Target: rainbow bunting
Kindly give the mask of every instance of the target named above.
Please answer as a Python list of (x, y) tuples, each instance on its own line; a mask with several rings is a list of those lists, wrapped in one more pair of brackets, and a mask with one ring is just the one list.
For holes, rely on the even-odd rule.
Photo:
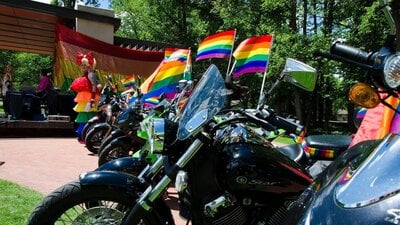
[(126, 88), (134, 87), (135, 85), (135, 76), (131, 75), (129, 76), (128, 76), (122, 79), (121, 81), (124, 87), (124, 88), (128, 89)]
[(266, 72), (270, 55), (270, 51), (272, 46), (273, 35), (265, 35), (261, 36), (253, 37), (247, 39), (240, 43), (234, 52), (233, 55), (236, 61), (234, 75), (233, 73), (233, 78), (236, 78), (244, 74), (249, 73)]
[(202, 41), (199, 45), (197, 53), (196, 61), (213, 58), (229, 58), (231, 54), (232, 49), (235, 37), (235, 30), (227, 30), (229, 31), (220, 32), (213, 35), (209, 36)]

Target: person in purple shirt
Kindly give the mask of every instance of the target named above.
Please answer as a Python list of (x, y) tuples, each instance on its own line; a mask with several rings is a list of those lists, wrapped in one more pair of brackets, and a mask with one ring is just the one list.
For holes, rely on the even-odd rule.
[(53, 86), (51, 78), (50, 80), (51, 73), (49, 73), (45, 70), (41, 70), (40, 79), (39, 83), (36, 89), (36, 95), (41, 97), (44, 96)]

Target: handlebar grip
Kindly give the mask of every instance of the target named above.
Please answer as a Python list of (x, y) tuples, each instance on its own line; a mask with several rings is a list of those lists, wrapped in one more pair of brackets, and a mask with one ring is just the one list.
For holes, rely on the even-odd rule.
[(371, 52), (367, 52), (357, 48), (344, 44), (340, 42), (336, 42), (331, 46), (330, 51), (331, 53), (339, 56), (354, 62), (363, 64), (372, 65), (374, 64), (374, 54)]
[(304, 126), (301, 125), (289, 120), (279, 116), (274, 115), (270, 115), (266, 120), (273, 125), (279, 128), (285, 129), (286, 133), (292, 133), (298, 135), (304, 130)]

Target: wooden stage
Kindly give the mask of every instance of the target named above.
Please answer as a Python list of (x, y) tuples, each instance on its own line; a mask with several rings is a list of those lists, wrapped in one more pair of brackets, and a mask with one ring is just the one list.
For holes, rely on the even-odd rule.
[(69, 121), (55, 118), (47, 120), (40, 121), (22, 120), (13, 120), (6, 118), (0, 118), (0, 138), (3, 137), (71, 137), (75, 135), (74, 123)]

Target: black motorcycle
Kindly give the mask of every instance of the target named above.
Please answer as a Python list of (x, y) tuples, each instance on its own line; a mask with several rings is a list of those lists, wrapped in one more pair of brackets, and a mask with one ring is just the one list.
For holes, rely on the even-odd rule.
[[(350, 149), (332, 163), (330, 167), (319, 176), (290, 208), (290, 215), (284, 224), (324, 224), (328, 225), (335, 224), (400, 224), (400, 195), (398, 194), (400, 189), (398, 171), (399, 166), (398, 159), (400, 155), (400, 136), (396, 134), (389, 134), (382, 140), (377, 140), (361, 142)], [(394, 1), (390, 8), (384, 1), (380, 1), (386, 17), (393, 29), (389, 35), (384, 46), (379, 51), (368, 53), (356, 48), (337, 42), (331, 48), (329, 53), (316, 52), (320, 56), (357, 66), (367, 70), (367, 76), (373, 85), (359, 84), (350, 90), (349, 97), (351, 101), (362, 106), (372, 108), (380, 103), (400, 114), (400, 112), (385, 102), (386, 98), (381, 98), (380, 94), (385, 93), (389, 96), (397, 97), (400, 84), (399, 74), (400, 70), (399, 63), (400, 57), (396, 50), (395, 43), (398, 36), (398, 29), (391, 14), (391, 8), (398, 13), (398, 2)]]
[[(295, 161), (298, 155), (294, 153), (288, 156), (273, 146), (269, 140), (252, 131), (254, 126), (266, 129), (274, 129), (273, 125), (244, 110), (235, 112), (231, 117), (220, 122), (213, 119), (224, 107), (227, 93), (224, 80), (216, 67), (212, 65), (202, 77), (185, 106), (179, 123), (163, 119), (153, 119), (149, 130), (151, 151), (162, 156), (153, 165), (149, 166), (138, 177), (126, 173), (113, 171), (96, 171), (82, 174), (79, 181), (65, 185), (45, 198), (31, 215), (28, 224), (53, 224), (61, 220), (68, 220), (74, 222), (83, 222), (88, 221), (113, 224), (175, 224), (170, 211), (163, 199), (163, 193), (175, 181), (175, 186), (179, 194), (180, 215), (195, 224), (260, 224), (282, 219), (288, 205), (292, 204), (312, 181), (311, 177), (303, 167)], [(278, 123), (287, 123), (282, 117)], [(163, 177), (157, 176), (162, 171)]]

